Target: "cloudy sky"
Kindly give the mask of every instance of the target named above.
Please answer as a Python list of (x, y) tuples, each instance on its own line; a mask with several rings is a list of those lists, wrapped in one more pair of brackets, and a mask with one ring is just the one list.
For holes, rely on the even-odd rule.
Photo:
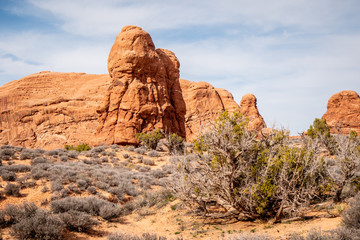
[(0, 0), (0, 85), (39, 71), (80, 72), (102, 74), (107, 72), (107, 57), (116, 36), (125, 25), (138, 25), (151, 34), (156, 47), (172, 50), (177, 56), (181, 63), (180, 73), (182, 78), (194, 81), (207, 81), (216, 87), (228, 89), (238, 103), (245, 93), (254, 93), (258, 100), (258, 107), (268, 126), (274, 126), (290, 129), (293, 135), (308, 128), (314, 119), (321, 116), (326, 110), (327, 101), (331, 95), (343, 90), (354, 90), (360, 94), (360, 0), (182, 0), (55, 0)]

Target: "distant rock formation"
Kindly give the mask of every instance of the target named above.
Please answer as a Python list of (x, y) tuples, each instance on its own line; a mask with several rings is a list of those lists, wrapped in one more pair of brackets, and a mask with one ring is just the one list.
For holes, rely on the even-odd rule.
[(243, 96), (240, 102), (240, 113), (241, 113), (248, 118), (249, 118), (249, 128), (252, 130), (259, 131), (264, 128), (266, 128), (266, 125), (264, 120), (260, 114), (257, 107), (257, 101), (256, 97), (252, 94), (248, 93)]
[(326, 121), (329, 126), (332, 133), (338, 133), (339, 130), (341, 133), (348, 134), (352, 130), (356, 131), (360, 136), (360, 98), (358, 94), (354, 91), (343, 91), (333, 95), (328, 101), (326, 113), (321, 117), (326, 120)]
[(252, 94), (247, 94), (243, 96), (240, 106), (235, 102), (231, 93), (224, 89), (216, 88), (205, 82), (194, 82), (182, 79), (180, 79), (180, 82), (184, 99), (186, 104), (185, 124), (187, 141), (191, 141), (200, 135), (202, 130), (205, 130), (209, 123), (217, 118), (222, 112), (227, 111), (231, 113), (236, 112), (240, 112), (249, 119), (249, 126), (251, 130), (259, 131), (267, 126), (266, 125), (257, 108), (256, 101), (256, 97)]
[(18, 146), (49, 149), (58, 148), (63, 148), (65, 144), (77, 144), (85, 142), (93, 145), (99, 142), (94, 138), (98, 122), (98, 116), (96, 109), (103, 98), (107, 88), (109, 87), (111, 79), (108, 75), (96, 75), (80, 73), (69, 73), (42, 72), (33, 74), (19, 80), (13, 81), (0, 87), (0, 145), (8, 144)]
[(179, 82), (179, 62), (175, 55), (171, 51), (163, 49), (156, 49), (150, 35), (145, 31), (139, 27), (133, 26), (125, 26), (118, 35), (110, 52), (108, 60), (108, 68), (112, 81), (104, 102), (98, 110), (100, 115), (97, 133), (99, 138), (104, 142), (110, 144), (114, 143), (119, 144), (136, 144), (135, 133), (144, 132), (156, 129), (161, 129), (185, 137), (185, 122), (184, 118), (186, 110)]

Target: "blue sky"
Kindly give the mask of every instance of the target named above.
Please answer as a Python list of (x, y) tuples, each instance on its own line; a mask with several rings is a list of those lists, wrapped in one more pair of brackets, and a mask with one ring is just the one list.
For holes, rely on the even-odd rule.
[(331, 95), (343, 90), (354, 90), (360, 94), (360, 0), (201, 0), (197, 1), (153, 0), (126, 1), (118, 0), (18, 0), (0, 0), (0, 85), (39, 71), (80, 72), (102, 74), (107, 72), (107, 57), (116, 36), (125, 25), (138, 25), (151, 34), (156, 47), (169, 49), (175, 53), (181, 64), (180, 73), (182, 78), (194, 81), (207, 81), (216, 87), (228, 89), (239, 104), (242, 95), (253, 92), (258, 99), (258, 107), (268, 126), (284, 127), (291, 130), (293, 135), (308, 128), (314, 119), (325, 113), (327, 102)]

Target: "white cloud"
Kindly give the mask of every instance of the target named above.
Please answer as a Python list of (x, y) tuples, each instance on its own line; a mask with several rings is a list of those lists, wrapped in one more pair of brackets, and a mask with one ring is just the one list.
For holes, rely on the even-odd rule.
[(290, 1), (276, 0), (272, 1), (264, 0), (251, 1), (245, 0), (223, 0), (189, 1), (191, 0), (177, 1), (160, 0), (154, 1), (141, 0), (137, 1), (122, 1), (108, 0), (104, 1), (90, 0), (80, 0), (76, 1), (70, 0), (27, 0), (31, 4), (40, 9), (51, 13), (59, 19), (62, 29), (69, 32), (86, 36), (95, 36), (99, 34), (112, 34), (118, 30), (119, 26), (130, 25), (138, 25), (149, 31), (155, 29), (173, 29), (192, 26), (217, 26), (221, 24), (239, 24), (253, 26), (266, 30), (287, 26), (293, 26), (301, 28), (311, 28), (325, 30), (342, 22), (341, 17), (350, 13), (356, 13), (356, 8), (352, 7), (353, 1), (322, 0), (314, 1), (304, 0)]

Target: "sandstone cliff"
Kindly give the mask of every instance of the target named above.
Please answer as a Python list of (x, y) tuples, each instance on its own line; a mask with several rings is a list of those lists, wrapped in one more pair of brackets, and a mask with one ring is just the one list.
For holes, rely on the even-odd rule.
[(66, 73), (40, 72), (42, 73), (33, 74), (19, 80), (13, 81), (0, 87), (0, 144), (9, 144), (19, 146), (24, 146), (34, 148), (63, 148), (64, 144), (78, 144), (84, 142), (95, 145), (98, 141), (94, 138), (98, 121), (98, 116), (96, 109), (103, 98), (106, 90), (109, 86), (111, 79), (108, 75), (95, 75), (80, 73)]
[(342, 133), (348, 134), (351, 130), (355, 130), (360, 136), (360, 97), (356, 92), (352, 91), (343, 91), (333, 95), (328, 101), (326, 113), (322, 116), (330, 127), (332, 133), (338, 133), (338, 129)]

